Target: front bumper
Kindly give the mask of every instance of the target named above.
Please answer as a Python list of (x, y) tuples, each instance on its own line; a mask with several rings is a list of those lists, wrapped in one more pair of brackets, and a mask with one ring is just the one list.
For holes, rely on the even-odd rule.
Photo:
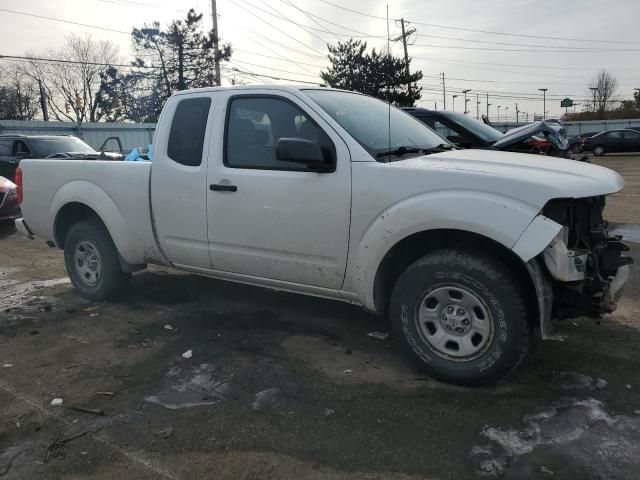
[(22, 234), (26, 236), (30, 239), (34, 239), (34, 234), (31, 232), (23, 218), (19, 218), (15, 220), (15, 225), (17, 230)]

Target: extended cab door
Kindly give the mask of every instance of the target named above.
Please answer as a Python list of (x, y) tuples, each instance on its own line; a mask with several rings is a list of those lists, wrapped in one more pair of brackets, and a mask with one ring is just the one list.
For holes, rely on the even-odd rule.
[(171, 262), (177, 265), (210, 269), (206, 209), (207, 193), (205, 160), (208, 150), (208, 120), (213, 109), (215, 97), (209, 91), (196, 94), (176, 95), (168, 100), (158, 124), (160, 128), (155, 132), (154, 151), (154, 158), (151, 169), (151, 202), (154, 225), (160, 247)]
[[(351, 169), (349, 152), (345, 143), (318, 114), (302, 101), (290, 93), (265, 90), (264, 94), (225, 92), (224, 111), (216, 116), (215, 136), (208, 158), (208, 223), (211, 260), (214, 270), (245, 276), (276, 280), (339, 290), (343, 281), (347, 257), (350, 220), (351, 190)], [(324, 160), (329, 167), (325, 172), (314, 171), (303, 165), (276, 159), (276, 144), (280, 138), (300, 138), (317, 142), (322, 148)]]

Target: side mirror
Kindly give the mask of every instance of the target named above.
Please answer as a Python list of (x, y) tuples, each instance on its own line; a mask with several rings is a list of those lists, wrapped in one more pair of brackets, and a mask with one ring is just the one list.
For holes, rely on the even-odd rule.
[(309, 169), (317, 171), (328, 171), (331, 167), (325, 163), (324, 157), (320, 145), (316, 142), (304, 139), (296, 138), (281, 138), (277, 141), (276, 148), (276, 156), (277, 160), (301, 164), (306, 165)]

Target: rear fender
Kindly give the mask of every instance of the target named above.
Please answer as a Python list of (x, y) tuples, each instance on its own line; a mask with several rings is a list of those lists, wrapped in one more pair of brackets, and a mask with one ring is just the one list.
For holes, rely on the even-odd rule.
[(132, 265), (137, 265), (145, 263), (143, 252), (137, 250), (129, 234), (129, 229), (124, 217), (111, 197), (96, 184), (83, 180), (76, 180), (65, 184), (55, 193), (50, 206), (50, 218), (54, 219), (50, 227), (50, 238), (55, 238), (55, 231), (58, 215), (62, 208), (69, 203), (78, 203), (83, 204), (92, 209), (101, 219), (111, 236), (120, 255), (125, 262)]

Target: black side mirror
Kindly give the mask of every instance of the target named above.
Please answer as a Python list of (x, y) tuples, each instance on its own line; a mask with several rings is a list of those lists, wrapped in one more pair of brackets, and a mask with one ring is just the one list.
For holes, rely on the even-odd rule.
[(331, 169), (325, 162), (322, 150), (319, 144), (313, 141), (297, 138), (281, 138), (277, 141), (276, 148), (276, 156), (277, 160), (301, 164), (306, 165), (309, 169), (317, 171), (327, 171)]

